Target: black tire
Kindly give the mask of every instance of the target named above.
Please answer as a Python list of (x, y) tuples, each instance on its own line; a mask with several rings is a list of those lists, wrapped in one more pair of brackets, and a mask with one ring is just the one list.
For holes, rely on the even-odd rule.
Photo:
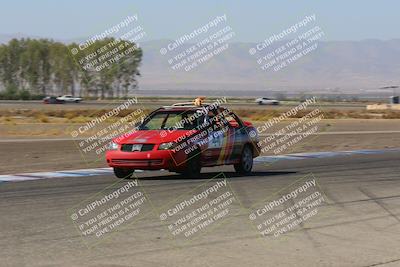
[(262, 101), (259, 101), (258, 104), (261, 105), (263, 104)]
[(114, 172), (115, 176), (119, 178), (123, 179), (127, 178), (126, 179), (132, 178), (131, 177), (134, 172), (134, 170), (132, 169), (116, 168), (114, 168)]
[(243, 149), (240, 157), (240, 161), (238, 164), (234, 164), (235, 171), (238, 173), (242, 174), (246, 174), (251, 173), (251, 172), (253, 165), (253, 152), (250, 146), (249, 145), (245, 145)]
[(188, 178), (192, 178), (198, 176), (201, 172), (201, 167), (202, 169), (201, 162), (201, 152), (197, 150), (198, 151), (192, 152), (194, 153), (189, 154), (185, 169), (181, 174), (183, 176)]
[(75, 103), (80, 103), (80, 100), (75, 100)]

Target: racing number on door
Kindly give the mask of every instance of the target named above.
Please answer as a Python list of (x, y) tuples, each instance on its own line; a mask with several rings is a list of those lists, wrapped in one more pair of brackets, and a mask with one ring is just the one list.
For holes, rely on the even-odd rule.
[(209, 134), (212, 135), (209, 137), (208, 148), (212, 149), (217, 148), (222, 148), (224, 139), (224, 131), (220, 130), (218, 131), (213, 131)]

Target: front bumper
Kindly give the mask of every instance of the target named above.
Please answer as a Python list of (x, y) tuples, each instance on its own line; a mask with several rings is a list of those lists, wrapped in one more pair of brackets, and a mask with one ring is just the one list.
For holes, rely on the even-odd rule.
[(125, 152), (118, 150), (106, 151), (106, 159), (107, 163), (110, 167), (123, 168), (133, 169), (154, 170), (166, 169), (171, 170), (179, 170), (184, 168), (186, 157), (178, 155), (181, 153), (174, 153), (170, 150), (163, 150), (145, 151)]

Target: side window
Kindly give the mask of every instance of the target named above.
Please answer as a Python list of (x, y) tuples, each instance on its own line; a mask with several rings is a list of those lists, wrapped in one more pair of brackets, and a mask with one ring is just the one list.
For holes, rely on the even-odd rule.
[(204, 122), (204, 115), (199, 112), (200, 113), (189, 111), (191, 112), (186, 112), (182, 113), (182, 117), (181, 119), (183, 123), (182, 124), (183, 129), (188, 130), (196, 129), (198, 127)]
[(213, 110), (209, 110), (207, 115), (209, 123), (210, 123), (214, 130), (220, 130), (222, 127), (223, 129), (224, 124), (226, 125), (224, 117), (220, 112), (218, 109), (211, 109)]
[(179, 124), (181, 120), (181, 116), (178, 114), (174, 114), (170, 113), (172, 114), (168, 114), (168, 118), (167, 119), (164, 123), (163, 128), (169, 129), (170, 128), (176, 128)]

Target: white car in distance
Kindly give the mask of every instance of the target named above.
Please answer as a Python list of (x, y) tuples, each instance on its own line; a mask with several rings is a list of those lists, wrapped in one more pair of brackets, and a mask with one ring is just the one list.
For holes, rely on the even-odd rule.
[(82, 101), (82, 98), (78, 97), (74, 97), (71, 95), (62, 95), (64, 96), (57, 97), (57, 100), (68, 102), (73, 102), (78, 103)]
[(264, 98), (258, 98), (254, 101), (260, 105), (278, 105), (281, 103), (277, 100), (268, 98), (262, 97)]

